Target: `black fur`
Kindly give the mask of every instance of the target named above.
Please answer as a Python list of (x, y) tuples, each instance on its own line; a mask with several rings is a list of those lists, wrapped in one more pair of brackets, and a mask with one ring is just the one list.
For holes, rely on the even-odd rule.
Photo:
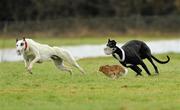
[[(131, 69), (137, 73), (136, 75), (138, 76), (139, 75), (143, 75), (141, 74), (142, 70), (137, 66), (140, 65), (141, 65), (148, 75), (152, 75), (151, 74), (148, 69), (144, 62), (143, 63), (143, 59), (145, 59), (147, 58), (153, 66), (155, 70), (156, 73), (159, 73), (157, 66), (155, 65), (152, 59), (153, 59), (159, 63), (164, 64), (169, 62), (170, 60), (169, 56), (167, 56), (167, 60), (165, 61), (161, 61), (156, 58), (151, 54), (151, 50), (150, 49), (143, 41), (136, 40), (132, 40), (128, 42), (121, 47), (124, 51), (125, 55), (125, 60), (123, 61), (119, 61), (123, 66), (131, 68)], [(118, 47), (116, 45), (116, 41), (114, 40), (110, 40), (109, 38), (107, 45), (107, 47), (112, 48), (113, 50), (112, 54), (114, 58), (118, 59), (116, 55), (114, 54), (118, 54), (118, 55), (122, 60), (122, 54), (123, 56), (122, 50)], [(126, 64), (130, 64), (129, 66)]]

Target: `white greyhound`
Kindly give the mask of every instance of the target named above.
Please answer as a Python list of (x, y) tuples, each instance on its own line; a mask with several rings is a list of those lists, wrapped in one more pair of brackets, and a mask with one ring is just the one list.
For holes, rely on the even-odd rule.
[(73, 56), (66, 50), (62, 48), (56, 47), (51, 47), (47, 45), (36, 42), (31, 39), (26, 39), (24, 38), (21, 40), (16, 39), (16, 46), (17, 54), (20, 55), (22, 54), (23, 56), (24, 61), (25, 65), (25, 69), (26, 67), (29, 73), (32, 73), (32, 68), (34, 63), (41, 63), (46, 60), (51, 59), (55, 62), (54, 63), (58, 69), (60, 69), (64, 71), (68, 71), (71, 75), (72, 74), (72, 70), (64, 65), (64, 61), (65, 61), (71, 65), (77, 68), (82, 72), (80, 73), (84, 73), (84, 71), (78, 64)]

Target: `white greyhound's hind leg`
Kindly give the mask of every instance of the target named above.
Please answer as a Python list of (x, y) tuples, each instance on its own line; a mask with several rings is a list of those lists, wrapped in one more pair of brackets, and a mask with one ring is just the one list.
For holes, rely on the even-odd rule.
[(78, 68), (81, 73), (85, 74), (85, 73), (82, 67), (80, 67), (78, 63), (77, 63), (75, 59), (70, 53), (71, 52), (66, 51), (66, 59), (68, 63), (77, 68)]
[(64, 60), (71, 65), (79, 69), (81, 73), (85, 74), (83, 73), (85, 73), (83, 69), (79, 66), (75, 59), (68, 50), (56, 47), (54, 47), (55, 52), (56, 50), (57, 56), (58, 56)]
[(79, 69), (81, 73), (85, 74), (85, 72), (82, 67), (80, 67), (76, 61), (73, 63), (73, 66)]
[(63, 64), (56, 66), (63, 71), (66, 71), (70, 73), (71, 76), (72, 74), (72, 70), (71, 69), (67, 67), (62, 63)]
[(72, 70), (67, 67), (63, 64), (63, 60), (61, 59), (55, 59), (57, 60), (53, 59), (53, 61), (57, 68), (63, 71), (66, 71), (70, 73), (71, 76), (72, 74)]

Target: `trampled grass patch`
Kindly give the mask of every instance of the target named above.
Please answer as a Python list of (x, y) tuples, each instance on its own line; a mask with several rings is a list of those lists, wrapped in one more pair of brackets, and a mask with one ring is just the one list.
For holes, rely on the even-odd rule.
[[(180, 55), (170, 53), (171, 60), (168, 64), (162, 65), (156, 63), (158, 67), (160, 72), (160, 76), (154, 76), (148, 77), (143, 70), (143, 77), (135, 77), (135, 73), (129, 69), (129, 72), (127, 76), (114, 80), (111, 79), (98, 72), (99, 65), (112, 64), (119, 64), (116, 60), (111, 57), (103, 58), (92, 58), (79, 60), (78, 63), (86, 70), (86, 75), (81, 75), (79, 71), (74, 68), (74, 73), (72, 77), (67, 73), (60, 71), (54, 66), (52, 62), (46, 62), (42, 64), (35, 64), (33, 71), (33, 75), (29, 74), (25, 71), (23, 62), (10, 62), (0, 63), (0, 110), (65, 110), (146, 110), (180, 110), (180, 79), (180, 68), (179, 70), (180, 61), (179, 63)], [(151, 65), (147, 61), (146, 63), (152, 74), (154, 74), (154, 71)], [(160, 59), (166, 58), (165, 55), (155, 55)]]

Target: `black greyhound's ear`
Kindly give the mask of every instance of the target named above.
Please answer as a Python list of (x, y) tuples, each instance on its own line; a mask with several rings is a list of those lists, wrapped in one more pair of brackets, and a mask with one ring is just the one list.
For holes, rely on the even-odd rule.
[(16, 44), (18, 42), (18, 38), (16, 38)]
[(114, 39), (113, 41), (114, 41), (116, 46), (117, 43)]
[(23, 37), (24, 42), (25, 41), (25, 37)]
[(109, 37), (108, 42), (110, 42), (111, 41)]
[(114, 40), (111, 41), (116, 45), (118, 43)]

